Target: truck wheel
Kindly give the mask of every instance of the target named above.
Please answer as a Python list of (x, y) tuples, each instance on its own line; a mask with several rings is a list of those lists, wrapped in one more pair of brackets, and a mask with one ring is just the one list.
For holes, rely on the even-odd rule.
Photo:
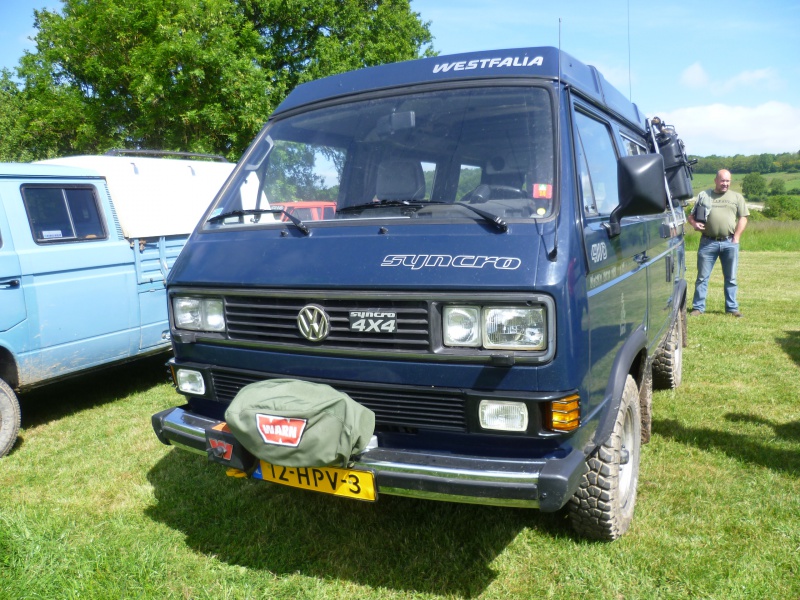
[(0, 457), (5, 456), (12, 448), (16, 440), (20, 425), (20, 409), (16, 395), (10, 387), (2, 380), (0, 380)]
[(682, 366), (684, 327), (686, 319), (685, 310), (680, 310), (678, 315), (663, 346), (656, 351), (653, 363), (653, 384), (656, 389), (674, 389), (680, 386), (682, 379)]
[(641, 436), (641, 420), (638, 388), (633, 378), (628, 375), (612, 433), (587, 461), (587, 469), (582, 478), (578, 489), (569, 502), (569, 513), (573, 527), (577, 533), (586, 538), (604, 541), (616, 540), (627, 531), (632, 521), (637, 493)]

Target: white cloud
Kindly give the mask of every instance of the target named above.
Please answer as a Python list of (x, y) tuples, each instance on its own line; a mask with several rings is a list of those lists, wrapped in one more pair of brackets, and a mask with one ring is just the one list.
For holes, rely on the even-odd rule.
[(700, 63), (697, 62), (685, 69), (681, 75), (680, 82), (684, 85), (691, 88), (703, 88), (707, 86), (709, 81), (708, 75)]
[(687, 153), (703, 156), (711, 155), (732, 156), (736, 154), (749, 155), (767, 153), (800, 152), (800, 107), (781, 102), (771, 101), (752, 107), (715, 104), (677, 109), (661, 115), (664, 121), (675, 126), (686, 145)]
[(691, 89), (703, 89), (715, 95), (728, 94), (757, 86), (765, 90), (772, 91), (779, 90), (785, 86), (775, 69), (771, 68), (743, 71), (727, 79), (713, 81), (700, 62), (696, 62), (685, 69), (681, 74), (679, 83)]

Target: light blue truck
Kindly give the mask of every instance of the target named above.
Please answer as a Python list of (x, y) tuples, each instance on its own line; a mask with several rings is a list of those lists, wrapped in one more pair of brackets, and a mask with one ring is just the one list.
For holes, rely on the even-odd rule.
[(192, 229), (233, 168), (232, 163), (182, 158), (159, 158), (124, 154), (112, 156), (85, 156), (56, 159), (36, 164), (0, 164), (0, 457), (13, 447), (20, 425), (20, 411), (16, 393), (93, 369), (170, 349), (165, 290), (166, 277)]

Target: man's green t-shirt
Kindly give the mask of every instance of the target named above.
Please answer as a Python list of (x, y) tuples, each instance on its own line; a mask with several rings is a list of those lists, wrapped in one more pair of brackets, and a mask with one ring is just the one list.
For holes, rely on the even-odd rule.
[(713, 188), (700, 193), (697, 203), (699, 204), (704, 194), (711, 202), (711, 209), (708, 215), (703, 235), (714, 237), (723, 237), (732, 235), (735, 231), (739, 218), (749, 216), (749, 211), (746, 205), (744, 197), (739, 193), (729, 190), (723, 194), (717, 193)]

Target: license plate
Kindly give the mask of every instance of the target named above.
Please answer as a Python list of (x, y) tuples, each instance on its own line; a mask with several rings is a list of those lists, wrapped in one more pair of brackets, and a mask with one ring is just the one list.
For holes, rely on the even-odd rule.
[(260, 479), (283, 485), (366, 501), (375, 501), (377, 497), (373, 472), (329, 467), (288, 467), (273, 465), (264, 461), (259, 461), (260, 463), (253, 474), (254, 478)]

